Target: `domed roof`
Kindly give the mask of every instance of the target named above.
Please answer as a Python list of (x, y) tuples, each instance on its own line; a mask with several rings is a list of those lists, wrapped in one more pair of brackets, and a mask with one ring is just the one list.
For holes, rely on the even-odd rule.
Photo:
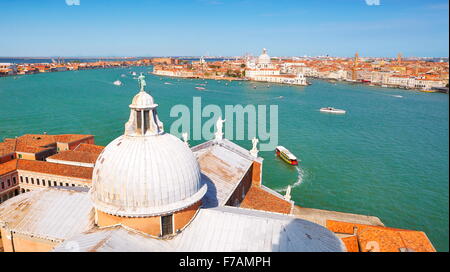
[(267, 50), (265, 49), (263, 49), (263, 53), (259, 56), (258, 61), (259, 64), (267, 64), (271, 63), (271, 57), (267, 54)]
[(130, 106), (131, 110), (130, 119), (125, 126), (125, 134), (112, 141), (104, 150), (97, 160), (93, 173), (91, 196), (96, 209), (109, 214), (128, 217), (142, 217), (153, 216), (171, 213), (191, 206), (201, 200), (207, 189), (207, 185), (202, 183), (199, 165), (193, 153), (187, 145), (179, 139), (172, 135), (164, 132), (162, 124), (159, 120), (156, 111), (156, 106), (151, 95), (142, 90), (145, 83), (141, 83), (141, 91), (134, 98)]
[(93, 186), (92, 195), (95, 207), (103, 212), (120, 216), (139, 217), (159, 215), (183, 209), (192, 205), (201, 199), (206, 192), (206, 185), (202, 186), (199, 166), (193, 153), (185, 143), (172, 135), (165, 133), (161, 135), (145, 137), (122, 136), (116, 139), (107, 146), (97, 160), (93, 173)]
[(141, 91), (136, 95), (135, 95), (130, 106), (132, 108), (154, 108), (158, 105), (155, 105), (153, 97), (146, 92), (145, 91)]

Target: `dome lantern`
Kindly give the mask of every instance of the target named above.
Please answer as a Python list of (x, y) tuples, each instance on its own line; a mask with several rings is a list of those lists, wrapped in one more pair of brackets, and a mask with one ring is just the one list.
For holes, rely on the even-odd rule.
[(146, 82), (145, 77), (142, 73), (138, 78), (140, 87), (140, 92), (133, 98), (132, 103), (129, 107), (131, 109), (129, 121), (125, 125), (125, 135), (132, 136), (149, 136), (161, 134), (164, 132), (163, 123), (159, 120), (156, 109), (158, 105), (154, 103), (153, 97), (145, 91)]

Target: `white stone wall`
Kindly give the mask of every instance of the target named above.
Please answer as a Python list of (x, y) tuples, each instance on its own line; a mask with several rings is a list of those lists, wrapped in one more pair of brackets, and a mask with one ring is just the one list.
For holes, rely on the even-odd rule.
[(21, 193), (29, 191), (34, 189), (48, 187), (64, 186), (67, 187), (80, 187), (91, 188), (91, 180), (87, 179), (75, 178), (63, 176), (59, 176), (22, 170), (18, 170), (18, 179), (19, 185), (21, 189)]

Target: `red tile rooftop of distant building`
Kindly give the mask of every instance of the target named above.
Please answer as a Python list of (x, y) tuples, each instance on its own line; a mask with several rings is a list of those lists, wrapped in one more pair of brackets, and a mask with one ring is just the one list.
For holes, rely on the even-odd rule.
[(0, 176), (10, 173), (17, 170), (17, 159), (16, 159), (0, 164)]
[(350, 236), (341, 239), (345, 246), (346, 246), (347, 252), (360, 252), (359, 247), (358, 239), (357, 236)]
[(43, 161), (26, 160), (18, 159), (17, 169), (19, 170), (35, 172), (60, 176), (64, 176), (76, 178), (92, 180), (92, 174), (93, 168), (87, 167), (75, 166), (63, 164), (54, 163)]
[(251, 186), (247, 194), (239, 207), (245, 208), (273, 212), (287, 214), (291, 213), (292, 204), (289, 202), (268, 192), (263, 189), (256, 186)]
[(57, 143), (70, 143), (85, 139), (94, 136), (90, 135), (80, 135), (74, 134), (58, 135), (36, 134), (27, 134), (20, 137), (14, 139), (8, 138), (0, 143), (0, 156), (3, 156), (13, 152), (38, 153), (46, 150), (50, 148), (55, 148)]
[(83, 143), (79, 145), (73, 150), (76, 151), (87, 152), (96, 154), (100, 154), (104, 149), (106, 147), (92, 144), (87, 144)]
[[(348, 234), (355, 235), (358, 241), (359, 249), (362, 252), (374, 251), (385, 252), (416, 251), (414, 252), (434, 252), (436, 251), (424, 232), (376, 226), (350, 223), (330, 220), (327, 220), (327, 227), (330, 231), (341, 234)], [(353, 250), (355, 247), (351, 239), (346, 239), (342, 241)]]
[(49, 157), (47, 158), (50, 159), (64, 161), (74, 162), (89, 163), (95, 163), (97, 159), (99, 154), (89, 152), (79, 151), (74, 151), (68, 150), (70, 151), (64, 151), (56, 154)]

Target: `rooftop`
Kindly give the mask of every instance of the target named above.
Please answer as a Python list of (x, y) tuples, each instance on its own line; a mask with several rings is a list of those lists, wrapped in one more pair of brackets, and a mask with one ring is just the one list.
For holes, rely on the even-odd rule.
[(90, 144), (80, 143), (74, 150), (74, 151), (87, 152), (95, 154), (99, 154), (98, 155), (103, 151), (105, 147), (103, 146), (96, 145)]
[(0, 176), (7, 174), (16, 170), (17, 170), (17, 159), (16, 159), (0, 164)]
[(94, 164), (98, 158), (99, 154), (95, 153), (80, 151), (75, 151), (67, 150), (69, 151), (64, 151), (51, 156), (46, 159), (63, 161), (76, 162), (87, 163)]
[(68, 251), (68, 245), (76, 243), (80, 252), (112, 252), (116, 251), (141, 252), (169, 251), (188, 252), (268, 252), (272, 251), (279, 252), (283, 251), (298, 252), (341, 251), (345, 250), (344, 244), (330, 232), (322, 227), (307, 221), (287, 216), (229, 207), (208, 209), (201, 209), (191, 224), (178, 235), (172, 239), (158, 239), (120, 225), (103, 228), (95, 228), (75, 236), (58, 246), (54, 251)]
[(90, 135), (79, 135), (75, 134), (59, 135), (35, 134), (27, 134), (13, 139), (7, 137), (4, 141), (0, 143), (0, 157), (14, 152), (37, 153), (47, 150), (51, 148), (55, 148), (57, 143), (70, 143), (87, 138), (94, 136)]
[(254, 158), (250, 157), (249, 151), (225, 139), (218, 144), (213, 141), (208, 142), (192, 148), (193, 151), (199, 163), (201, 172), (208, 186), (208, 191), (204, 200), (204, 205), (210, 207), (221, 206), (225, 205), (232, 194), (241, 181), (243, 177), (251, 166)]
[(91, 229), (93, 226), (93, 219), (94, 215), (91, 202), (88, 194), (73, 190), (49, 188), (34, 190), (28, 193), (22, 194), (10, 199), (0, 206), (0, 224), (15, 232), (58, 242), (60, 242), (78, 233)]
[(36, 172), (61, 176), (77, 178), (88, 180), (92, 180), (92, 173), (93, 169), (89, 167), (74, 166), (70, 165), (54, 163), (43, 161), (26, 160), (18, 159), (17, 169), (19, 170)]
[(266, 211), (286, 214), (290, 214), (293, 204), (292, 202), (282, 199), (282, 196), (278, 196), (274, 194), (271, 190), (263, 186), (260, 188), (255, 186), (251, 186), (251, 187), (240, 206), (242, 208), (246, 208)]
[(359, 251), (364, 252), (374, 251), (375, 252), (400, 252), (404, 251), (425, 252), (434, 252), (436, 251), (424, 232), (384, 227), (359, 224), (329, 220), (327, 222), (327, 228), (332, 231), (338, 234), (346, 234), (351, 235), (342, 239), (348, 247), (346, 248), (350, 251), (356, 249), (355, 239), (359, 246)]

